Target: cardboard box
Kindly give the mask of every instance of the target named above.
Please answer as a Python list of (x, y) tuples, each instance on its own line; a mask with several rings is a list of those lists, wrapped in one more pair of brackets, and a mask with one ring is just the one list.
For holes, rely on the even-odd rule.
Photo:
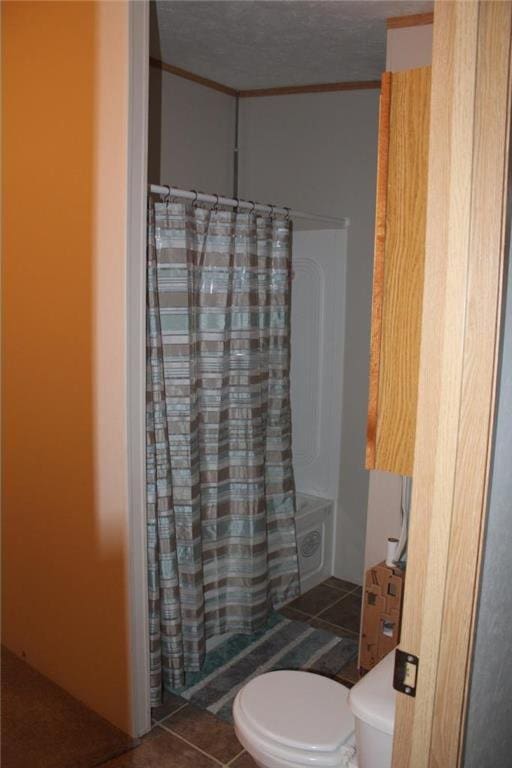
[(362, 673), (369, 671), (394, 648), (399, 644), (404, 578), (404, 571), (399, 568), (389, 567), (383, 562), (367, 570), (365, 577), (362, 624), (359, 653), (359, 668)]

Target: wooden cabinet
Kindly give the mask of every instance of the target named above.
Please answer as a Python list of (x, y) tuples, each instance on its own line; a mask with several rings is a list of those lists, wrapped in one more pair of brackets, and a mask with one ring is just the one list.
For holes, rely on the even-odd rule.
[(404, 475), (412, 475), (415, 433), (424, 265), (430, 102), (430, 67), (394, 73), (385, 73), (382, 78), (380, 110), (375, 245), (370, 363), (370, 382), (366, 458), (366, 468), (381, 469)]

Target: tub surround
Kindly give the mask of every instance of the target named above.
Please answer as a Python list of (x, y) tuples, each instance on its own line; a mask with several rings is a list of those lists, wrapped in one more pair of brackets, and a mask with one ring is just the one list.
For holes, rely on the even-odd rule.
[(297, 543), (299, 562), (299, 570), (301, 594), (311, 589), (321, 583), (331, 575), (332, 569), (332, 550), (334, 519), (333, 508), (335, 504), (332, 500), (297, 492), (296, 503), (297, 514), (296, 519)]

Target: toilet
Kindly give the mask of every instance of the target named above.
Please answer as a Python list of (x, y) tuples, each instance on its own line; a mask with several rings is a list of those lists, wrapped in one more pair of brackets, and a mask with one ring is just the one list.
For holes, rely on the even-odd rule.
[(300, 671), (276, 671), (263, 674), (251, 680), (238, 692), (233, 705), (234, 724), (238, 739), (260, 768), (303, 768), (308, 765), (317, 768), (387, 768), (391, 766), (396, 694), (392, 686), (395, 651), (381, 661), (350, 690), (341, 684), (317, 674)]

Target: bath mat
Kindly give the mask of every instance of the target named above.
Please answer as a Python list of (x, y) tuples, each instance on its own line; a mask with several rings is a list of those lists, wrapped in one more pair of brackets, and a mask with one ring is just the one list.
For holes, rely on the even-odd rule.
[(201, 671), (187, 674), (185, 687), (173, 691), (196, 706), (209, 711), (227, 722), (232, 722), (232, 705), (238, 690), (254, 676), (273, 670), (306, 670), (332, 677), (357, 655), (357, 638), (341, 638), (331, 633), (294, 620), (290, 620), (278, 614), (272, 614), (265, 627), (249, 635), (235, 634), (229, 636), (206, 654), (205, 662)]
[(2, 646), (1, 661), (2, 704), (1, 721), (1, 768), (94, 768), (140, 744), (85, 706)]

